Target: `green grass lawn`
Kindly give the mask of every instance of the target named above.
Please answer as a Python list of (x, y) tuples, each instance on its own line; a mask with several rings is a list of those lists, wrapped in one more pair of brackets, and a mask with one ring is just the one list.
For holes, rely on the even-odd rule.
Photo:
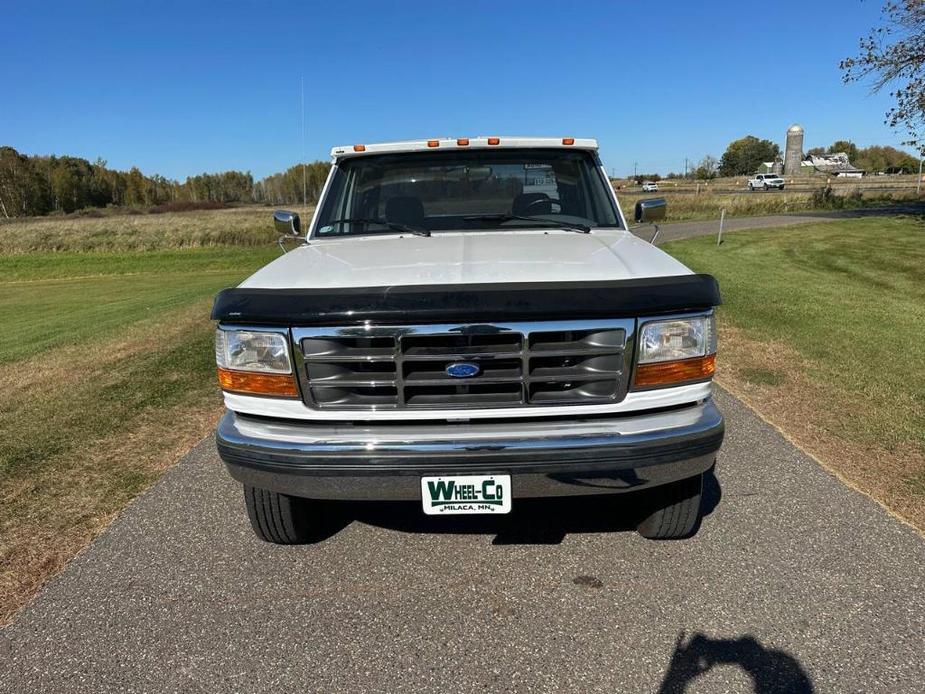
[(29, 357), (60, 346), (80, 344), (88, 340), (99, 340), (123, 330), (134, 322), (157, 316), (185, 306), (239, 280), (270, 259), (279, 255), (279, 250), (272, 248), (206, 248), (156, 251), (147, 253), (37, 253), (0, 257), (0, 323), (7, 328), (0, 333), (0, 365)]
[(235, 284), (279, 253), (276, 249), (239, 249), (217, 248), (137, 254), (44, 254), (0, 258), (0, 276), (16, 278), (0, 283), (0, 320), (6, 329), (0, 333), (0, 376), (7, 386), (0, 410), (0, 430), (18, 433), (0, 442), (0, 477), (52, 460), (53, 456), (130, 425), (135, 413), (167, 407), (211, 387), (214, 369), (208, 313), (212, 296), (221, 288)]
[[(803, 404), (820, 436), (832, 436), (842, 444), (859, 446), (891, 456), (925, 456), (925, 223), (919, 218), (901, 217), (841, 221), (728, 234), (719, 248), (712, 237), (665, 243), (664, 249), (697, 271), (712, 273), (719, 279), (724, 302), (720, 310), (721, 324), (735, 328), (752, 344), (729, 357), (750, 363), (743, 379), (757, 386), (779, 390), (778, 405), (806, 397), (794, 380), (799, 376), (824, 396), (820, 402)], [(793, 364), (781, 364), (772, 349), (761, 361), (761, 345), (781, 345), (779, 353), (794, 352)], [(920, 489), (925, 501), (925, 468), (916, 467), (904, 485)], [(770, 412), (769, 416), (786, 418), (786, 412)], [(884, 461), (870, 460), (867, 464), (875, 468)]]
[(136, 253), (41, 253), (0, 256), (0, 404), (0, 599), (0, 624), (49, 573), (98, 531), (105, 521), (152, 481), (176, 455), (204, 434), (220, 403), (215, 377), (210, 311), (212, 298), (219, 289), (235, 284), (280, 253), (273, 246), (261, 248), (207, 248)]

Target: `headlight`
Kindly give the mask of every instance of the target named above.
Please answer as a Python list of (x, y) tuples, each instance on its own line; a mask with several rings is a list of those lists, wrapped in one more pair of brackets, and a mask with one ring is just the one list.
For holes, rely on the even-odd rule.
[(219, 382), (224, 390), (233, 392), (286, 397), (298, 397), (298, 391), (292, 369), (287, 336), (279, 333), (243, 330), (225, 330), (218, 328), (215, 337), (215, 351)]
[(714, 315), (678, 319), (645, 322), (640, 330), (638, 355), (634, 386), (643, 388), (673, 385), (712, 378), (715, 369), (716, 335)]
[(215, 345), (217, 366), (228, 369), (269, 373), (292, 373), (291, 364), (286, 336), (278, 333), (217, 329)]
[(642, 326), (640, 335), (639, 364), (692, 358), (716, 353), (715, 321), (713, 315), (691, 318), (649, 322)]

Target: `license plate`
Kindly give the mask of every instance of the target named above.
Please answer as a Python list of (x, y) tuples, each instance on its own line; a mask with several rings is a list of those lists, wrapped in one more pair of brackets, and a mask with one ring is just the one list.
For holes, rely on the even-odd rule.
[(475, 514), (505, 514), (511, 511), (511, 492), (510, 475), (452, 475), (446, 476), (422, 477), (421, 482), (423, 513), (430, 515)]

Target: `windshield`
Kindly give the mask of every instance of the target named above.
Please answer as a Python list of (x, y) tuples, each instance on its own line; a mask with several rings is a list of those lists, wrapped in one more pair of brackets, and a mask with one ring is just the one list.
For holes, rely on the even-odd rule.
[(429, 232), (527, 227), (534, 226), (555, 227), (555, 223), (574, 226), (619, 228), (619, 221), (613, 200), (593, 156), (583, 150), (537, 149), (511, 149), (507, 150), (478, 150), (367, 156), (347, 159), (337, 165), (331, 185), (320, 210), (314, 233), (318, 237), (366, 234), (398, 233), (396, 225)]

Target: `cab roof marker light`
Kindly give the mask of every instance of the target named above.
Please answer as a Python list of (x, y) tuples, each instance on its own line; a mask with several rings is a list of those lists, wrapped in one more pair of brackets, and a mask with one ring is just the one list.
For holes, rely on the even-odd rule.
[[(467, 146), (459, 141), (468, 141), (468, 146), (516, 148), (546, 148), (550, 147), (563, 148), (567, 147), (592, 151), (598, 151), (598, 144), (594, 139), (571, 137), (508, 137), (479, 135), (474, 137), (421, 139), (339, 146), (331, 149), (331, 155), (333, 159), (348, 158), (359, 154), (386, 153), (393, 154), (419, 151), (428, 151), (433, 148), (442, 149), (456, 147), (461, 148)], [(428, 145), (433, 140), (437, 145)]]
[(427, 146), (431, 148), (434, 148), (439, 147), (439, 140), (428, 140), (427, 142)]
[(457, 146), (468, 146), (469, 144), (469, 138), (460, 138), (456, 140)]

